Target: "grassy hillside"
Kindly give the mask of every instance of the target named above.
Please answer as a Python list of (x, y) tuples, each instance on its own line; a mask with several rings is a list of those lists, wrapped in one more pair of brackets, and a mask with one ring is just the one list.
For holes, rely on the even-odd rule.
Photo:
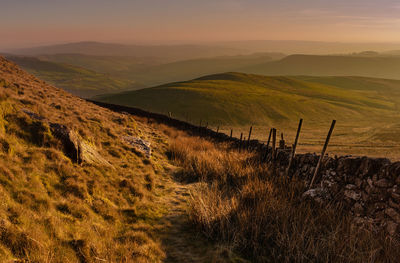
[(279, 61), (269, 62), (241, 69), (242, 72), (266, 75), (300, 75), (323, 76), (360, 76), (380, 78), (400, 79), (400, 73), (398, 69), (400, 68), (400, 57), (396, 56), (333, 56), (301, 55), (291, 55)]
[(165, 59), (153, 57), (132, 57), (110, 56), (93, 56), (78, 54), (65, 54), (49, 55), (39, 56), (40, 59), (59, 63), (63, 63), (85, 68), (109, 75), (119, 79), (127, 79), (148, 87), (161, 84), (195, 78), (210, 74), (232, 71), (245, 67), (256, 65), (284, 57), (284, 55), (279, 53), (258, 53), (258, 54), (235, 56), (225, 56), (177, 61), (178, 62), (167, 63)]
[(45, 80), (54, 85), (81, 97), (90, 97), (99, 94), (118, 91), (135, 88), (137, 86), (133, 81), (124, 79), (111, 77), (110, 75), (93, 71), (88, 69), (63, 63), (44, 61), (34, 57), (12, 56), (6, 57), (11, 60), (29, 72), (42, 79)]
[(166, 114), (170, 111), (174, 117), (189, 121), (198, 125), (201, 119), (204, 126), (207, 122), (214, 130), (220, 125), (220, 131), (230, 134), (232, 128), (234, 137), (240, 137), (240, 132), (247, 136), (250, 124), (254, 126), (252, 137), (265, 141), (268, 137), (268, 132), (271, 127), (278, 127), (278, 134), (283, 133), (288, 141), (294, 138), (299, 117), (305, 120), (299, 148), (300, 152), (316, 152), (320, 150), (332, 119), (339, 121), (329, 148), (331, 152), (337, 154), (369, 155), (379, 157), (385, 157), (399, 160), (400, 124), (399, 108), (400, 98), (400, 80), (394, 80), (359, 77), (312, 77), (308, 76), (274, 77), (237, 73), (227, 73), (208, 76), (190, 81), (174, 83), (151, 88), (111, 95), (101, 96), (95, 99), (111, 103), (137, 107)]
[[(238, 151), (229, 143), (216, 143), (148, 119), (110, 111), (87, 102), (52, 86), (21, 70), (14, 64), (0, 57), (0, 262), (180, 262), (298, 262), (327, 260), (331, 262), (340, 262), (351, 257), (354, 262), (391, 262), (398, 257), (398, 243), (386, 236), (384, 232), (366, 231), (353, 226), (350, 215), (335, 205), (321, 207), (313, 202), (305, 202), (301, 195), (307, 188), (301, 181), (281, 181), (271, 174), (268, 165), (260, 165), (256, 152)], [(238, 81), (249, 76), (229, 73), (228, 78)], [(143, 142), (151, 147), (151, 154), (143, 152)], [(196, 183), (182, 183), (189, 177)], [(214, 76), (202, 80), (214, 80)], [(139, 144), (131, 144), (138, 139)]]
[[(155, 195), (158, 174), (168, 175), (165, 169), (170, 169), (162, 149), (163, 140), (152, 128), (137, 122), (130, 116), (115, 113), (93, 105), (45, 83), (20, 69), (14, 64), (0, 57), (0, 262), (160, 262), (165, 254), (161, 249), (160, 241), (152, 238), (151, 228), (166, 210), (162, 203), (153, 204)], [(66, 143), (53, 131), (51, 122), (63, 125), (87, 148), (92, 149), (92, 157), (102, 161), (77, 163), (67, 152), (72, 148), (62, 145)], [(133, 136), (144, 139), (152, 143), (153, 153), (150, 159), (124, 142), (121, 136)]]
[(208, 76), (185, 82), (179, 82), (142, 90), (126, 92), (120, 94), (98, 97), (101, 101), (137, 107), (158, 112), (171, 112), (176, 116), (184, 119), (188, 117), (193, 120), (199, 121), (201, 119), (213, 123), (236, 125), (253, 124), (269, 124), (288, 121), (294, 121), (301, 117), (313, 122), (318, 122), (336, 118), (341, 121), (351, 121), (369, 118), (388, 118), (396, 114), (400, 101), (400, 81), (354, 77), (269, 77), (237, 73), (227, 73)]
[(39, 77), (57, 86), (80, 96), (87, 97), (93, 96), (98, 94), (113, 93), (126, 89), (136, 89), (199, 77), (204, 75), (236, 70), (240, 68), (258, 64), (275, 59), (283, 57), (283, 54), (273, 53), (265, 53), (243, 56), (231, 56), (186, 60), (170, 63), (166, 63), (166, 59), (147, 57), (94, 56), (79, 54), (67, 54), (43, 55), (36, 57), (25, 57), (8, 55), (7, 57), (25, 69)]

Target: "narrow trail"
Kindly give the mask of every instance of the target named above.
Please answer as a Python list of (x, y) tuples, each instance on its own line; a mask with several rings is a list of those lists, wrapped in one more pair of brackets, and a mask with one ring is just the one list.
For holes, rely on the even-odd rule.
[(160, 205), (166, 207), (167, 212), (160, 220), (156, 230), (157, 237), (161, 240), (162, 248), (166, 254), (166, 258), (164, 262), (186, 262), (191, 263), (214, 262), (228, 262), (228, 260), (223, 260), (223, 255), (220, 255), (220, 249), (207, 239), (197, 230), (190, 224), (187, 211), (188, 209), (188, 201), (190, 197), (190, 191), (196, 184), (186, 184), (179, 182), (171, 175), (161, 179), (164, 186), (163, 194), (157, 202)]

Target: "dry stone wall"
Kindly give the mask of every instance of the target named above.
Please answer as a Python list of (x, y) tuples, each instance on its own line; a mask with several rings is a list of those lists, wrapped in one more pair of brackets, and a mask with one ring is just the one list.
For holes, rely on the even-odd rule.
[[(355, 157), (350, 156), (336, 157), (325, 157), (322, 164), (317, 180), (312, 189), (304, 193), (305, 198), (309, 197), (319, 202), (341, 202), (355, 217), (355, 222), (369, 227), (373, 229), (386, 229), (389, 234), (393, 236), (399, 236), (400, 212), (400, 162), (391, 163), (389, 159), (383, 158)], [(299, 154), (295, 156), (289, 175), (301, 179), (308, 183), (310, 182), (319, 158), (319, 156), (314, 154)], [(286, 176), (284, 172), (288, 165), (289, 153), (282, 151), (278, 151), (276, 159), (276, 172), (282, 176)]]

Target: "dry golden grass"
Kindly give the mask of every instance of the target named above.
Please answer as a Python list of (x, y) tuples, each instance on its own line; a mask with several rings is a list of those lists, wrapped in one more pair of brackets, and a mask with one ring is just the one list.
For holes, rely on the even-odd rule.
[(396, 262), (400, 255), (398, 243), (381, 233), (373, 233), (353, 226), (352, 219), (343, 208), (333, 204), (322, 206), (312, 202), (302, 200), (301, 195), (306, 189), (300, 181), (285, 182), (269, 173), (267, 166), (260, 166), (253, 155), (247, 152), (241, 153), (231, 149), (225, 144), (214, 144), (201, 138), (185, 136), (181, 134), (174, 138), (170, 146), (170, 157), (183, 169), (181, 177), (200, 180), (200, 184), (192, 193), (190, 204), (190, 216), (193, 223), (210, 239), (225, 242), (236, 251), (250, 258), (256, 262)]
[[(171, 251), (171, 244), (164, 243), (172, 240), (180, 246), (172, 250), (175, 254), (171, 262), (178, 258), (183, 262), (221, 262), (242, 260), (236, 252), (257, 262), (373, 262), (396, 261), (399, 255), (397, 244), (380, 233), (371, 233), (352, 227), (351, 219), (341, 208), (334, 205), (323, 207), (300, 200), (304, 188), (300, 182), (285, 183), (270, 175), (268, 167), (257, 165), (253, 153), (232, 151), (229, 144), (216, 144), (163, 125), (149, 123), (145, 120), (136, 121), (132, 116), (114, 113), (79, 99), (61, 90), (56, 89), (22, 71), (0, 57), (0, 262), (160, 262), (167, 259), (166, 250)], [(59, 140), (53, 136), (47, 124), (30, 117), (21, 110), (27, 109), (45, 118), (50, 122), (63, 124), (77, 132), (84, 141), (97, 149), (99, 154), (112, 165), (75, 164), (63, 152)], [(200, 242), (192, 232), (182, 233), (184, 228), (161, 229), (171, 223), (178, 224), (185, 223), (184, 192), (189, 189), (180, 184), (177, 190), (168, 175), (172, 171), (164, 152), (182, 169), (178, 175), (183, 180), (200, 182), (193, 185), (190, 200), (190, 220), (209, 238), (223, 243), (217, 249), (212, 242)], [(153, 153), (150, 159), (127, 146), (120, 138), (124, 135), (136, 136), (151, 141)], [(218, 249), (217, 257), (205, 257)], [(159, 232), (168, 236), (160, 240)]]
[[(158, 174), (164, 173), (164, 164), (168, 161), (155, 143), (152, 156), (149, 160), (142, 154), (133, 150), (124, 143), (120, 136), (131, 135), (143, 138), (151, 142), (160, 140), (160, 136), (153, 130), (137, 122), (130, 116), (109, 111), (86, 102), (51, 86), (22, 71), (13, 64), (0, 57), (0, 262), (9, 262), (15, 260), (30, 262), (159, 262), (165, 257), (158, 240), (151, 234), (152, 222), (162, 216), (161, 208), (153, 204), (153, 193)], [(99, 152), (112, 166), (92, 165), (87, 164), (79, 165), (71, 161), (64, 153), (59, 141), (51, 133), (48, 124), (30, 117), (22, 109), (27, 109), (45, 118), (50, 122), (63, 124), (78, 133), (82, 140), (96, 148)]]

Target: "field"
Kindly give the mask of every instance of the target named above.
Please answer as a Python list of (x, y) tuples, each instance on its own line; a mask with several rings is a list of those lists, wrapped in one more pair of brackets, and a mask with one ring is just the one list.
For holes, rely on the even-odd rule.
[(113, 95), (96, 97), (100, 101), (142, 108), (151, 111), (167, 114), (171, 112), (174, 117), (197, 124), (207, 125), (215, 129), (219, 126), (220, 130), (228, 134), (232, 128), (235, 136), (239, 138), (241, 131), (246, 137), (250, 126), (254, 126), (253, 138), (265, 141), (270, 127), (275, 127), (284, 133), (286, 139), (293, 140), (299, 118), (303, 118), (305, 122), (301, 142), (300, 151), (319, 151), (332, 119), (336, 119), (338, 123), (331, 146), (334, 153), (345, 153), (361, 155), (369, 154), (381, 156), (394, 157), (398, 152), (397, 144), (400, 139), (398, 131), (400, 119), (397, 113), (400, 101), (400, 81), (396, 80), (379, 79), (358, 77), (308, 77), (304, 76), (288, 77), (270, 77), (238, 73), (228, 73), (208, 76), (190, 81), (174, 83), (146, 89)]

